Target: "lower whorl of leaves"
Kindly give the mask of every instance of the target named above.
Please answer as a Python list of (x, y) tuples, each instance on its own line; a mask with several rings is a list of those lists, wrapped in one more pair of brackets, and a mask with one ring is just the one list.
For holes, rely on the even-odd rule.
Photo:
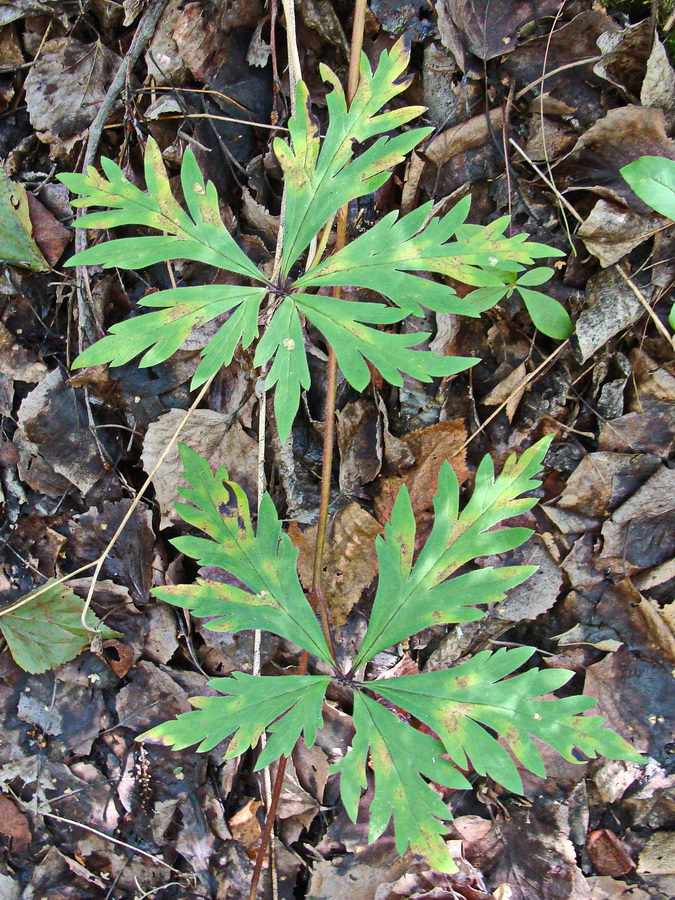
[[(510, 791), (523, 791), (518, 766), (543, 777), (546, 771), (535, 740), (547, 742), (570, 762), (579, 762), (578, 753), (637, 761), (642, 759), (628, 743), (604, 727), (602, 717), (583, 715), (595, 702), (592, 698), (537, 699), (564, 685), (574, 673), (558, 669), (517, 671), (535, 652), (531, 647), (480, 653), (454, 669), (365, 682), (357, 680), (354, 672), (383, 650), (430, 624), (462, 622), (486, 615), (480, 606), (501, 599), (507, 589), (530, 576), (533, 567), (486, 568), (454, 574), (473, 559), (516, 547), (530, 536), (528, 528), (494, 527), (530, 508), (550, 438), (545, 438), (518, 457), (510, 456), (497, 477), (489, 456), (478, 467), (474, 493), (462, 511), (459, 507), (459, 484), (448, 463), (440, 473), (433, 530), (415, 561), (414, 555), (416, 524), (407, 490), (399, 493), (384, 538), (378, 541), (379, 583), (368, 628), (351, 673), (344, 675), (337, 670), (297, 575), (296, 556), (268, 495), (262, 501), (255, 533), (245, 494), (222, 469), (213, 474), (207, 462), (186, 447), (180, 448), (189, 486), (180, 491), (190, 503), (178, 505), (183, 518), (209, 536), (177, 538), (174, 545), (203, 564), (222, 567), (224, 580), (156, 589), (157, 596), (209, 619), (204, 627), (237, 631), (254, 627), (266, 628), (294, 642), (333, 668), (333, 675), (254, 677), (240, 673), (208, 683), (223, 696), (192, 699), (197, 709), (148, 731), (141, 737), (181, 749), (196, 743), (203, 752), (228, 739), (225, 758), (234, 757), (254, 746), (265, 731), (269, 739), (257, 763), (258, 768), (289, 752), (302, 735), (309, 747), (322, 723), (321, 707), (331, 678), (354, 689), (354, 736), (351, 749), (332, 771), (340, 774), (341, 793), (347, 812), (355, 821), (371, 768), (375, 784), (369, 810), (371, 840), (377, 839), (393, 820), (397, 848), (402, 854), (408, 846), (442, 871), (455, 870), (443, 839), (451, 812), (433, 784), (456, 790), (470, 787), (461, 769), (488, 774)], [(395, 705), (398, 714), (385, 707), (378, 698)], [(412, 724), (417, 719), (430, 733), (424, 733)]]

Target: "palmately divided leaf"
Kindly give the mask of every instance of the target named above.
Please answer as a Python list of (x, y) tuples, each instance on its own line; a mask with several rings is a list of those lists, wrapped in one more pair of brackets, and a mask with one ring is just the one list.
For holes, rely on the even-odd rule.
[(294, 264), (313, 239), (332, 218), (340, 207), (352, 200), (373, 192), (388, 180), (391, 168), (401, 162), (413, 148), (432, 132), (432, 128), (420, 128), (392, 137), (381, 137), (364, 152), (354, 158), (354, 146), (405, 124), (421, 114), (425, 107), (404, 107), (380, 115), (383, 106), (407, 88), (410, 79), (402, 77), (408, 62), (409, 54), (400, 40), (390, 51), (383, 51), (375, 72), (371, 72), (366, 56), (362, 53), (358, 88), (348, 110), (344, 91), (336, 75), (322, 64), (320, 68), (322, 77), (334, 88), (326, 97), (329, 119), (324, 140), (320, 140), (318, 124), (310, 114), (308, 89), (303, 82), (298, 82), (296, 114), (289, 122), (291, 146), (277, 137), (273, 148), (283, 169), (288, 189), (287, 193), (282, 275), (287, 275)]
[(412, 566), (412, 553), (415, 543), (415, 522), (409, 496), (404, 487), (398, 495), (384, 538), (378, 537), (376, 543), (380, 572), (378, 586), (368, 628), (354, 665), (356, 669), (379, 652), (430, 625), (469, 621), (483, 616), (474, 606), (503, 599), (505, 591), (527, 579), (536, 569), (530, 566), (487, 568), (447, 580), (463, 565), (478, 557), (506, 552), (520, 545), (532, 535), (528, 528), (512, 527), (491, 531), (494, 526), (531, 508), (537, 499), (522, 495), (540, 486), (536, 479), (553, 436), (547, 436), (517, 458), (513, 455), (506, 461), (500, 475), (495, 479), (492, 460), (486, 455), (477, 471), (474, 491), (463, 512), (459, 513), (459, 484), (450, 464), (445, 462), (439, 475), (438, 493), (434, 500), (435, 518), (431, 533), (416, 562)]
[(188, 536), (177, 538), (172, 542), (178, 550), (194, 558), (203, 566), (217, 566), (234, 575), (248, 590), (214, 582), (202, 582), (196, 586), (180, 585), (155, 589), (154, 594), (170, 603), (192, 609), (199, 615), (218, 617), (212, 625), (206, 622), (205, 627), (222, 630), (225, 621), (232, 632), (261, 627), (285, 637), (326, 662), (331, 663), (331, 655), (315, 615), (301, 587), (296, 568), (298, 552), (282, 529), (273, 502), (267, 493), (262, 500), (258, 516), (257, 533), (253, 530), (247, 497), (241, 488), (227, 479), (227, 472), (223, 467), (214, 474), (206, 461), (188, 447), (180, 445), (185, 480), (192, 486), (178, 490), (191, 504), (176, 504), (176, 509), (185, 521), (206, 533), (210, 539)]
[(315, 742), (317, 729), (323, 725), (322, 705), (325, 692), (330, 680), (330, 676), (253, 676), (236, 671), (232, 677), (213, 679), (207, 684), (225, 696), (191, 698), (190, 703), (198, 708), (157, 726), (138, 736), (137, 740), (159, 742), (178, 751), (198, 743), (198, 752), (205, 752), (232, 736), (223, 759), (233, 758), (256, 746), (263, 732), (267, 731), (269, 739), (257, 762), (256, 769), (261, 769), (282, 755), (288, 756), (302, 734), (308, 748)]
[[(53, 584), (37, 597), (30, 599), (15, 610), (0, 616), (0, 630), (16, 663), (27, 672), (39, 674), (63, 664), (73, 659), (90, 644), (92, 634), (83, 627), (81, 620), (84, 603), (71, 589), (61, 584)], [(90, 609), (87, 615), (87, 623), (91, 629), (98, 629), (104, 639), (122, 636), (104, 625)]]
[(488, 775), (509, 790), (522, 794), (522, 782), (514, 761), (488, 729), (501, 738), (524, 767), (540, 777), (546, 777), (544, 763), (532, 737), (545, 741), (570, 762), (580, 762), (573, 752), (577, 750), (591, 757), (601, 754), (612, 758), (643, 762), (642, 757), (625, 741), (607, 729), (602, 728), (603, 718), (581, 714), (596, 703), (592, 698), (580, 696), (549, 700), (535, 699), (560, 687), (575, 674), (563, 669), (532, 670), (507, 678), (529, 659), (535, 649), (527, 647), (478, 653), (471, 660), (452, 669), (367, 683), (369, 687), (418, 718), (438, 735), (446, 752), (460, 768), (466, 769), (470, 763), (479, 774)]
[(471, 786), (464, 776), (442, 756), (443, 747), (440, 741), (414, 729), (380, 704), (363, 693), (355, 692), (353, 720), (356, 731), (351, 748), (342, 761), (333, 767), (331, 771), (340, 773), (341, 794), (346, 810), (352, 821), (356, 821), (361, 793), (366, 786), (369, 757), (375, 780), (375, 791), (370, 807), (369, 842), (375, 840), (384, 832), (393, 816), (397, 852), (402, 855), (408, 847), (425, 857), (433, 867), (445, 872), (455, 872), (456, 867), (441, 836), (447, 829), (443, 822), (451, 819), (452, 815), (440, 796), (432, 789), (422, 776), (453, 789), (465, 789)]
[(240, 307), (240, 313), (234, 320), (231, 316), (201, 353), (203, 359), (193, 379), (193, 387), (201, 384), (222, 365), (229, 365), (240, 339), (244, 347), (249, 346), (258, 334), (257, 320), (259, 308), (266, 294), (265, 288), (224, 285), (205, 285), (171, 289), (151, 294), (139, 301), (141, 305), (161, 310), (126, 320), (110, 327), (110, 334), (85, 350), (73, 363), (74, 368), (110, 363), (114, 366), (123, 365), (144, 352), (138, 364), (141, 368), (156, 365), (174, 354), (194, 329), (235, 308)]
[[(295, 290), (312, 286), (353, 286), (378, 291), (398, 305), (406, 314), (423, 315), (422, 307), (445, 313), (449, 312), (476, 317), (512, 291), (509, 275), (520, 272), (524, 266), (545, 255), (554, 256), (561, 255), (557, 250), (526, 240), (527, 235), (503, 236), (508, 219), (502, 218), (484, 227), (464, 225), (471, 204), (468, 195), (443, 217), (429, 219), (433, 203), (426, 204), (401, 218), (393, 211), (363, 234), (323, 262), (311, 268), (295, 284)], [(480, 289), (460, 299), (452, 288), (409, 273), (421, 271), (440, 274)], [(550, 299), (563, 313), (559, 304)]]
[(161, 153), (154, 139), (148, 138), (145, 156), (145, 174), (148, 193), (144, 192), (131, 183), (113, 161), (102, 157), (101, 164), (107, 179), (91, 166), (86, 174), (65, 174), (57, 176), (70, 190), (83, 195), (72, 203), (77, 207), (103, 206), (109, 209), (82, 216), (75, 221), (76, 227), (109, 228), (125, 225), (139, 225), (153, 228), (166, 233), (163, 237), (130, 238), (104, 242), (77, 254), (68, 261), (68, 265), (96, 265), (134, 269), (171, 259), (189, 259), (212, 265), (261, 282), (265, 279), (236, 243), (225, 227), (220, 216), (217, 191), (212, 183), (205, 184), (193, 154), (189, 148), (185, 151), (181, 174), (182, 186), (189, 213), (185, 212), (172, 195)]

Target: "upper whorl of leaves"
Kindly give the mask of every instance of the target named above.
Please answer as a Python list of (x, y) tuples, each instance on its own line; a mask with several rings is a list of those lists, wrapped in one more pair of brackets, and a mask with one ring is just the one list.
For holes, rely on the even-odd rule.
[[(455, 869), (442, 838), (451, 812), (425, 779), (456, 789), (469, 787), (460, 770), (470, 766), (517, 793), (523, 787), (515, 761), (538, 776), (546, 775), (535, 739), (547, 742), (571, 762), (578, 762), (578, 752), (636, 761), (641, 759), (629, 744), (605, 728), (601, 717), (583, 715), (596, 702), (589, 697), (537, 700), (566, 683), (573, 673), (561, 669), (532, 670), (510, 677), (534, 653), (532, 647), (481, 653), (449, 671), (363, 682), (353, 679), (355, 736), (350, 751), (332, 771), (340, 773), (341, 792), (348, 814), (355, 820), (371, 767), (375, 781), (369, 813), (371, 841), (381, 834), (393, 816), (397, 847), (402, 854), (408, 846), (427, 857), (434, 867), (448, 872)], [(379, 581), (369, 625), (351, 673), (380, 652), (430, 625), (466, 621), (486, 615), (482, 605), (496, 601), (535, 571), (532, 566), (490, 567), (454, 574), (475, 558), (514, 549), (530, 536), (529, 528), (497, 527), (534, 506), (532, 495), (550, 439), (546, 437), (518, 457), (511, 455), (496, 478), (491, 458), (486, 457), (477, 470), (474, 493), (460, 512), (458, 482), (448, 463), (440, 472), (433, 530), (415, 561), (415, 520), (406, 488), (399, 493), (383, 538), (378, 540)], [(246, 496), (222, 469), (215, 473), (195, 452), (181, 447), (188, 487), (180, 491), (190, 503), (177, 505), (184, 520), (208, 534), (208, 539), (189, 536), (174, 540), (178, 549), (205, 565), (223, 568), (223, 580), (155, 589), (155, 595), (209, 619), (204, 626), (215, 631), (263, 627), (292, 641), (333, 668), (334, 664), (316, 618), (301, 589), (296, 570), (297, 552), (290, 544), (268, 496), (263, 500), (254, 532)], [(158, 726), (143, 736), (180, 749), (198, 742), (204, 751), (231, 737), (226, 756), (231, 757), (254, 745), (264, 730), (271, 736), (257, 766), (289, 753), (301, 733), (310, 744), (321, 722), (321, 703), (331, 676), (292, 676), (255, 678), (236, 672), (234, 677), (209, 682), (223, 697), (193, 699), (198, 709)], [(407, 714), (424, 723), (436, 736), (422, 733), (400, 717)], [(398, 716), (377, 701), (378, 696), (396, 704), (401, 712)]]
[[(119, 366), (142, 354), (140, 366), (155, 365), (170, 357), (194, 329), (220, 316), (229, 316), (203, 350), (191, 387), (200, 386), (223, 365), (229, 365), (239, 344), (247, 348), (258, 338), (260, 310), (270, 290), (266, 329), (255, 351), (255, 366), (269, 365), (265, 386), (274, 388), (277, 425), (282, 441), (289, 435), (302, 392), (310, 386), (302, 317), (309, 319), (334, 349), (347, 382), (361, 390), (369, 379), (369, 362), (392, 384), (399, 385), (405, 374), (422, 381), (455, 374), (477, 363), (476, 358), (448, 357), (415, 348), (430, 336), (426, 333), (394, 334), (372, 326), (398, 323), (409, 315), (423, 315), (423, 308), (475, 316), (518, 289), (539, 328), (554, 337), (566, 337), (571, 327), (562, 306), (529, 287), (523, 268), (542, 256), (560, 255), (556, 250), (527, 240), (525, 234), (505, 238), (506, 217), (484, 227), (466, 224), (469, 197), (441, 218), (430, 218), (431, 203), (400, 218), (395, 211), (329, 259), (308, 261), (309, 269), (293, 282), (289, 275), (303, 253), (341, 206), (382, 186), (393, 169), (432, 129), (416, 128), (393, 136), (387, 133), (417, 118), (424, 108), (406, 105), (382, 113), (383, 107), (404, 91), (410, 80), (403, 75), (409, 58), (401, 41), (381, 56), (374, 73), (363, 55), (358, 88), (349, 107), (337, 76), (323, 65), (320, 72), (333, 89), (327, 94), (328, 122), (324, 137), (311, 114), (307, 86), (299, 82), (296, 114), (289, 122), (290, 143), (279, 138), (273, 143), (286, 180), (286, 205), (281, 272), (283, 288), (270, 284), (223, 226), (215, 185), (205, 182), (189, 147), (185, 152), (180, 174), (185, 210), (172, 194), (160, 150), (150, 137), (145, 154), (145, 193), (129, 181), (115, 162), (101, 159), (104, 176), (91, 167), (86, 175), (68, 174), (58, 177), (81, 197), (73, 203), (79, 207), (108, 207), (76, 219), (76, 227), (146, 226), (164, 232), (162, 236), (129, 237), (100, 243), (74, 256), (68, 264), (136, 269), (164, 261), (184, 258), (207, 263), (254, 282), (255, 286), (226, 284), (174, 288), (143, 297), (138, 303), (156, 311), (113, 325), (108, 336), (83, 352), (74, 367), (108, 362)], [(373, 303), (351, 303), (309, 292), (336, 284), (370, 289), (393, 301), (395, 308)], [(478, 287), (478, 291), (461, 300), (450, 286), (419, 276), (423, 272), (439, 274)]]

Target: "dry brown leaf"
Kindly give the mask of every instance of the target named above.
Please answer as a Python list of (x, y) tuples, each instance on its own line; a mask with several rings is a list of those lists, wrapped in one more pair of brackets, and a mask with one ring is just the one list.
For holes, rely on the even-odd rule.
[(12, 854), (20, 853), (30, 845), (32, 838), (28, 820), (24, 814), (20, 812), (10, 798), (0, 794), (0, 832), (11, 840)]
[(380, 483), (380, 490), (375, 502), (375, 511), (377, 519), (383, 524), (388, 521), (397, 495), (403, 484), (408, 487), (413, 508), (417, 517), (431, 508), (433, 498), (436, 493), (439, 473), (444, 461), (449, 461), (461, 485), (469, 478), (470, 472), (466, 464), (466, 452), (463, 448), (467, 435), (463, 422), (459, 419), (451, 422), (443, 422), (411, 432), (400, 439), (409, 447), (417, 462), (402, 476), (383, 478)]
[(90, 44), (83, 44), (69, 36), (47, 40), (40, 55), (29, 71), (25, 83), (26, 102), (31, 122), (40, 140), (50, 145), (50, 156), (64, 160), (92, 122), (122, 61), (118, 55), (109, 50), (98, 41)]
[(488, 395), (481, 400), (482, 405), (495, 406), (506, 403), (505, 411), (509, 422), (511, 423), (527, 387), (525, 380), (528, 371), (524, 362), (515, 368), (490, 391)]
[[(383, 531), (377, 521), (355, 502), (340, 511), (330, 520), (323, 563), (323, 590), (329, 607), (332, 623), (339, 629), (344, 626), (351, 610), (374, 579), (378, 570), (375, 552), (375, 537)], [(302, 583), (307, 591), (311, 588), (315, 544), (317, 527), (311, 526), (303, 531), (293, 522), (288, 533), (295, 546), (299, 547), (298, 569)]]
[(615, 834), (607, 829), (601, 829), (592, 832), (587, 836), (586, 847), (595, 868), (599, 874), (615, 877), (627, 874), (634, 869), (635, 865), (624, 843), (617, 838)]
[(233, 838), (243, 845), (249, 857), (254, 858), (259, 847), (262, 830), (256, 814), (263, 804), (259, 801), (252, 798), (229, 820), (228, 824)]
[[(180, 435), (180, 441), (208, 460), (213, 470), (225, 465), (231, 479), (239, 484), (247, 493), (252, 502), (256, 496), (257, 462), (257, 442), (246, 433), (238, 422), (232, 423), (228, 417), (215, 411), (197, 409)], [(161, 513), (160, 529), (182, 521), (174, 507), (175, 502), (180, 499), (178, 488), (185, 485), (182, 476), (182, 467), (178, 447), (174, 447), (153, 480), (157, 500)], [(183, 409), (172, 409), (149, 426), (143, 444), (142, 459), (146, 473), (151, 471), (185, 414)]]
[(655, 213), (642, 213), (634, 212), (621, 205), (600, 199), (584, 222), (578, 228), (577, 233), (583, 240), (586, 247), (599, 261), (602, 267), (607, 267), (616, 263), (663, 227), (666, 220)]

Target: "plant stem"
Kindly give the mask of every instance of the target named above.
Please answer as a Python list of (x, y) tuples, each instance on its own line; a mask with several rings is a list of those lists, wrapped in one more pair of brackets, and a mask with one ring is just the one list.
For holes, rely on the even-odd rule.
[[(334, 454), (337, 375), (337, 362), (333, 347), (328, 346), (327, 382), (322, 463), (321, 497), (314, 557), (312, 585), (309, 599), (314, 610), (320, 612), (322, 629), (333, 658), (337, 662), (328, 609), (321, 585), (321, 576), (329, 509), (332, 466)], [(266, 821), (256, 857), (248, 900), (256, 900), (257, 890), (268, 844), (271, 838), (279, 800), (286, 769), (286, 756), (280, 756), (270, 802), (266, 814)], [(347, 103), (351, 102), (358, 86), (360, 57), (362, 48), (367, 0), (356, 0), (353, 24), (347, 92)], [(343, 206), (337, 215), (336, 252), (346, 245), (348, 206)], [(303, 650), (297, 674), (306, 674), (310, 655)], [(333, 296), (339, 299), (341, 295), (341, 287), (333, 287)]]

